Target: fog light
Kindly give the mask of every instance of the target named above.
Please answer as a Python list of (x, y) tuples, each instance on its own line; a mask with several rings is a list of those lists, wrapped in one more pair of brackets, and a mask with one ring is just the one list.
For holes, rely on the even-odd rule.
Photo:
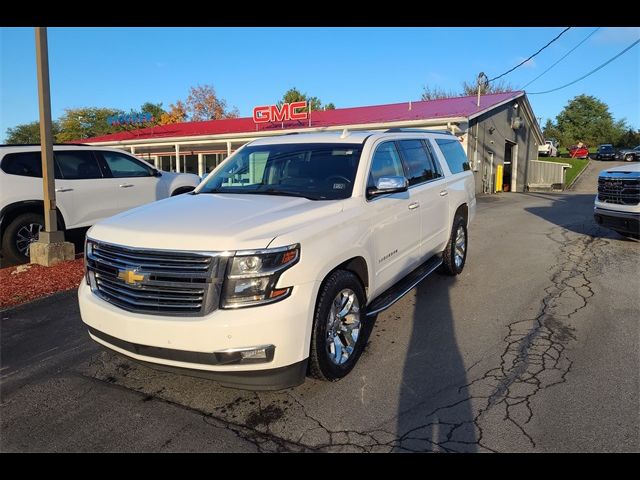
[(273, 345), (262, 345), (260, 346), (232, 349), (213, 352), (219, 364), (230, 364), (239, 363), (243, 364), (258, 363), (264, 363), (269, 362), (274, 358), (275, 346)]

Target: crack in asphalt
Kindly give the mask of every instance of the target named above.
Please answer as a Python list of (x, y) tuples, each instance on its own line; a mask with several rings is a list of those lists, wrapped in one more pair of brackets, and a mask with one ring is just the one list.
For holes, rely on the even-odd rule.
[[(536, 442), (528, 428), (534, 416), (531, 400), (542, 391), (566, 382), (573, 364), (566, 352), (566, 345), (576, 339), (572, 318), (588, 305), (589, 299), (595, 294), (590, 283), (610, 241), (600, 237), (601, 228), (587, 223), (553, 228), (545, 237), (558, 246), (555, 265), (548, 270), (550, 283), (545, 289), (536, 317), (514, 320), (508, 324), (499, 364), (458, 388), (456, 400), (432, 410), (421, 418), (420, 424), (406, 431), (395, 433), (379, 428), (360, 431), (353, 429), (334, 429), (309, 412), (302, 399), (304, 388), (279, 392), (243, 392), (235, 399), (209, 411), (169, 399), (163, 389), (147, 394), (154, 398), (198, 412), (207, 423), (230, 430), (239, 437), (251, 443), (260, 452), (315, 452), (352, 451), (356, 452), (421, 451), (457, 452), (470, 450), (496, 452), (500, 449), (485, 433), (495, 425), (497, 418), (520, 434), (531, 449), (535, 449)], [(139, 367), (120, 360), (106, 360), (104, 354), (89, 364), (97, 369), (93, 378), (112, 383), (127, 377)], [(456, 422), (456, 407), (472, 405), (474, 418)], [(163, 373), (145, 370), (146, 380)], [(127, 387), (142, 392), (144, 385)], [(479, 359), (467, 372), (478, 364)]]

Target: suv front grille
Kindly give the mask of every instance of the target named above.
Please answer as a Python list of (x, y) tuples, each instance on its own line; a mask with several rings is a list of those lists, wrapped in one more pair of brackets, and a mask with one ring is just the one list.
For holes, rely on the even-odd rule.
[(602, 202), (621, 205), (638, 205), (640, 202), (640, 178), (599, 177), (598, 182), (598, 200)]
[(207, 314), (217, 309), (227, 261), (227, 257), (214, 253), (207, 253), (153, 250), (133, 248), (89, 240), (91, 244), (86, 255), (89, 280), (93, 292), (101, 298), (119, 307), (133, 312), (162, 315), (199, 316)]

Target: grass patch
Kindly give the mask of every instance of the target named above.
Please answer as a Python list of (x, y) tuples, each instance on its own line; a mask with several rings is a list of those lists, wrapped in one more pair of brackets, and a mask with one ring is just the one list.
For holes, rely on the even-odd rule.
[(557, 157), (543, 157), (538, 160), (560, 163), (570, 164), (571, 168), (565, 170), (565, 184), (566, 186), (570, 185), (580, 172), (581, 172), (585, 169), (590, 159), (559, 158)]

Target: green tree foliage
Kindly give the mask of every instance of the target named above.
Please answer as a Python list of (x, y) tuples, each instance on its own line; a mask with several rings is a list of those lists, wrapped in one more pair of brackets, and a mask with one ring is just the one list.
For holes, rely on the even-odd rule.
[(634, 148), (640, 144), (640, 130), (635, 130), (629, 128), (620, 138), (616, 144), (613, 144), (617, 147), (622, 148)]
[(277, 102), (277, 105), (280, 106), (284, 103), (290, 103), (302, 101), (307, 101), (311, 106), (312, 111), (325, 110), (331, 110), (335, 109), (335, 105), (333, 103), (329, 103), (323, 106), (322, 101), (317, 97), (313, 96), (309, 96), (305, 93), (303, 93), (295, 87), (293, 87), (285, 92), (281, 100)]
[(547, 121), (542, 129), (545, 140), (549, 140), (554, 139), (558, 142), (559, 145), (565, 145), (564, 137), (563, 137), (562, 133), (558, 128), (551, 120), (552, 119), (547, 119)]
[(149, 113), (153, 116), (153, 120), (149, 123), (153, 125), (158, 125), (163, 114), (166, 113), (161, 103), (144, 102), (140, 108), (139, 113)]
[(80, 141), (85, 138), (105, 135), (120, 130), (119, 127), (108, 125), (108, 117), (125, 114), (122, 110), (108, 108), (86, 107), (71, 109), (65, 109), (65, 112), (58, 120), (60, 131), (57, 137), (57, 142), (67, 142), (76, 140)]
[(606, 143), (619, 144), (620, 140), (628, 129), (625, 120), (614, 121), (607, 104), (594, 97), (582, 94), (573, 98), (558, 115), (555, 123), (548, 122), (550, 126), (557, 130), (560, 134), (558, 139), (562, 148), (582, 142), (590, 146)]
[[(12, 128), (8, 128), (6, 134), (6, 143), (13, 144), (21, 144), (40, 143), (40, 125), (39, 120), (25, 124), (21, 124)], [(52, 124), (52, 133), (55, 139), (59, 132), (60, 131), (58, 123), (54, 121)]]

